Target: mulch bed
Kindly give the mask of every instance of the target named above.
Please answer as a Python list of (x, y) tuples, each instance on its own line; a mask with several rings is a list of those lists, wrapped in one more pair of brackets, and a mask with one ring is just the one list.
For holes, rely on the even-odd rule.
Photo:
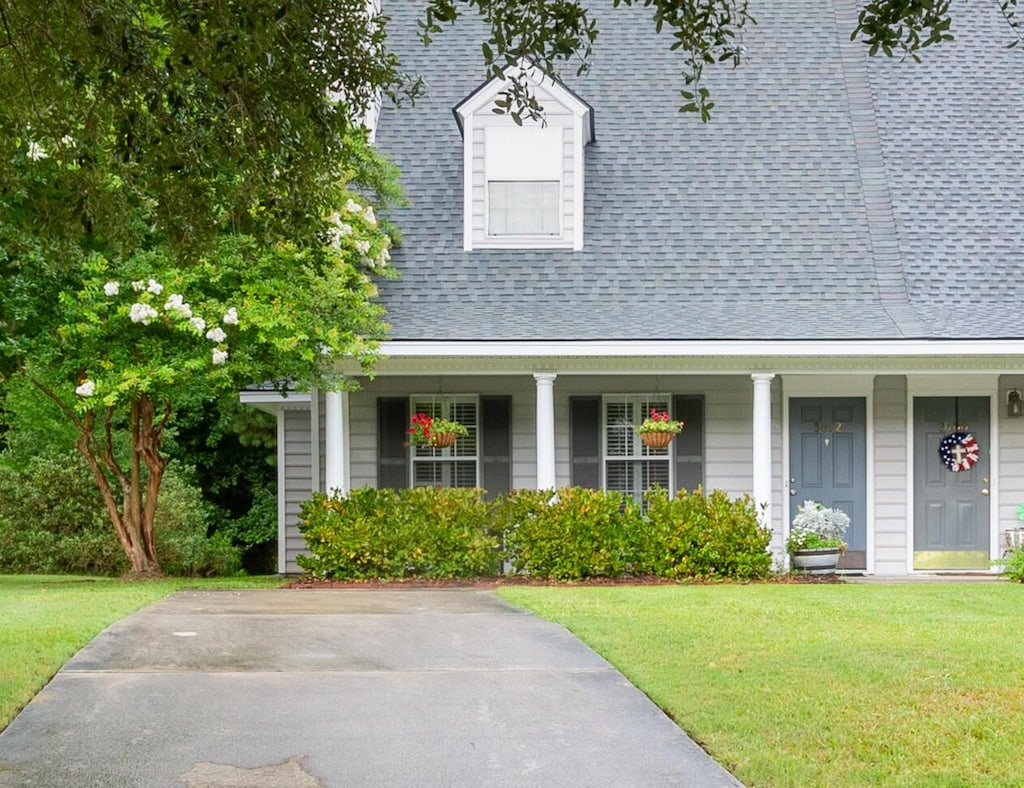
[(840, 575), (811, 575), (802, 573), (775, 576), (763, 581), (705, 581), (695, 580), (681, 581), (651, 576), (614, 578), (600, 577), (574, 581), (556, 581), (520, 576), (454, 580), (415, 578), (392, 580), (366, 580), (362, 581), (323, 579), (309, 577), (297, 578), (287, 583), (284, 587), (294, 589), (416, 589), (444, 588), (453, 589), (491, 589), (504, 586), (610, 587), (621, 586), (708, 585), (765, 583), (770, 584), (842, 584), (847, 581)]

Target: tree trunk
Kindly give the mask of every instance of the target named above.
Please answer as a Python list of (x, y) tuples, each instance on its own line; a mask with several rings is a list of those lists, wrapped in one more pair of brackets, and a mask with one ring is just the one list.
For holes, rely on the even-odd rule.
[[(130, 401), (129, 425), (131, 444), (128, 473), (119, 465), (114, 450), (113, 431), (114, 408), (110, 406), (105, 410), (102, 436), (97, 435), (96, 412), (90, 411), (80, 417), (40, 381), (32, 379), (33, 384), (65, 413), (79, 432), (77, 447), (89, 466), (99, 489), (108, 516), (131, 566), (130, 576), (149, 577), (162, 574), (154, 543), (154, 523), (159, 492), (168, 460), (160, 454), (163, 431), (172, 413), (171, 404), (167, 403), (161, 416), (155, 420), (155, 411), (152, 401), (143, 393)], [(119, 509), (113, 486), (114, 480), (121, 487), (122, 504)], [(144, 464), (148, 472), (144, 491), (142, 468)]]
[[(130, 577), (160, 576), (161, 570), (154, 542), (154, 523), (159, 492), (167, 461), (159, 452), (162, 439), (162, 430), (170, 414), (169, 410), (155, 424), (153, 404), (147, 397), (141, 396), (131, 402), (129, 418), (131, 449), (127, 473), (117, 462), (113, 448), (112, 409), (108, 409), (105, 420), (103, 442), (95, 435), (95, 420), (91, 412), (80, 424), (80, 437), (77, 445), (91, 469), (100, 491), (109, 517), (131, 567)], [(119, 509), (109, 474), (116, 479), (121, 488), (121, 505)], [(144, 478), (143, 465), (148, 473), (148, 478)]]

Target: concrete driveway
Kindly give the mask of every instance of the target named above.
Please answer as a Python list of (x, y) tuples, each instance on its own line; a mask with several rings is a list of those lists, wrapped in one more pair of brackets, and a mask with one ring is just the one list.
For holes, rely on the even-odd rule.
[(75, 656), (0, 736), (0, 786), (248, 786), (568, 786), (739, 785), (617, 671), (563, 629), (510, 606), (488, 590), (286, 590), (183, 592), (112, 625)]

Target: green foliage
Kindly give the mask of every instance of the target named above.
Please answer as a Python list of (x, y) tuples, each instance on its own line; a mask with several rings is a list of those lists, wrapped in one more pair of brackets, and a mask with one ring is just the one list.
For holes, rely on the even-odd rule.
[(699, 488), (692, 492), (680, 491), (675, 498), (670, 498), (664, 489), (655, 489), (648, 494), (646, 544), (644, 552), (646, 559), (645, 571), (659, 576), (683, 579), (754, 579), (770, 576), (772, 569), (772, 558), (768, 550), (771, 534), (759, 524), (754, 504), (748, 495), (732, 500), (722, 490), (715, 490), (705, 495)]
[(556, 581), (576, 581), (590, 578), (650, 575), (679, 579), (747, 579), (767, 577), (771, 571), (770, 534), (760, 527), (750, 498), (731, 500), (722, 490), (703, 495), (699, 490), (670, 500), (663, 490), (651, 495), (647, 515), (629, 495), (582, 488), (563, 488), (556, 491), (516, 490), (485, 503), (480, 491), (426, 487), (402, 490), (362, 488), (341, 499), (318, 494), (303, 506), (299, 525), (311, 555), (298, 557), (299, 566), (315, 575), (350, 579), (491, 576), (497, 571), (497, 544), (503, 545), (501, 556), (514, 573)]
[(5, 397), (0, 406), (0, 423), (7, 429), (3, 434), (3, 449), (0, 453), (0, 464), (24, 470), (32, 458), (42, 455), (66, 454), (74, 449), (77, 435), (73, 426), (53, 405), (23, 374), (15, 373), (1, 382)]
[(1011, 551), (1000, 559), (993, 562), (994, 566), (1002, 566), (1002, 575), (1012, 581), (1024, 583), (1024, 549), (1019, 548)]
[[(506, 113), (519, 125), (524, 118), (538, 119), (543, 111), (530, 84), (529, 71), (533, 66), (548, 74), (557, 74), (561, 65), (574, 63), (577, 75), (587, 72), (598, 29), (584, 2), (577, 0), (528, 0), (524, 2), (490, 2), (486, 0), (430, 0), (421, 27), (423, 41), (428, 42), (443, 30), (442, 25), (454, 23), (465, 6), (484, 16), (489, 27), (489, 39), (482, 43), (481, 49), (488, 76), (507, 79), (510, 83), (496, 103), (495, 111)], [(666, 28), (672, 40), (668, 47), (683, 54), (683, 76), (687, 89), (681, 93), (685, 102), (682, 111), (697, 112), (706, 122), (713, 106), (706, 89), (690, 88), (700, 81), (705, 65), (724, 62), (738, 66), (743, 58), (742, 33), (746, 25), (756, 23), (748, 11), (748, 0), (697, 0), (681, 3), (676, 0), (614, 0), (614, 6), (642, 6), (653, 11), (654, 25), (659, 32)]]
[[(8, 0), (3, 7), (4, 46), (0, 50), (0, 122), (4, 151), (0, 159), (0, 184), (27, 163), (42, 165), (19, 192), (4, 192), (19, 224), (36, 221), (36, 233), (48, 240), (93, 235), (119, 249), (136, 249), (155, 235), (182, 247), (199, 247), (224, 231), (302, 237), (330, 210), (329, 189), (363, 164), (349, 153), (345, 137), (379, 92), (396, 95), (407, 81), (384, 45), (387, 20), (365, 4), (327, 0), (251, 0), (245, 3), (180, 3), (163, 0), (131, 2), (54, 0), (43, 15), (31, 0)], [(44, 200), (51, 211), (31, 217), (31, 206)]]
[(302, 506), (299, 528), (306, 540), (311, 555), (298, 557), (300, 566), (314, 575), (357, 580), (414, 576), (444, 579), (496, 575), (498, 566), (498, 541), (488, 529), (488, 511), (480, 489), (450, 489), (418, 488), (399, 490), (360, 488), (342, 499), (318, 494)]
[[(23, 470), (0, 465), (0, 572), (63, 574), (121, 575), (128, 570), (125, 554), (107, 520), (102, 499), (81, 456), (75, 452), (51, 455), (43, 454), (31, 459)], [(231, 544), (230, 535), (223, 534), (207, 537), (209, 511), (198, 490), (180, 474), (170, 473), (166, 478), (166, 494), (161, 497), (156, 516), (156, 537), (164, 556), (165, 570), (172, 574), (188, 576), (232, 575), (239, 571), (239, 550)]]
[(275, 490), (271, 487), (260, 487), (255, 490), (252, 504), (248, 511), (239, 518), (225, 522), (217, 530), (228, 535), (233, 543), (238, 545), (244, 550), (275, 541), (277, 534), (277, 502)]
[(58, 454), (41, 454), (29, 460), (23, 468), (17, 469), (0, 465), (0, 572), (55, 573), (118, 575), (127, 570), (125, 556), (104, 515), (102, 501), (82, 458), (74, 451)]
[(238, 574), (241, 569), (240, 549), (233, 545), (229, 534), (218, 532), (209, 537), (210, 506), (203, 500), (201, 491), (178, 474), (168, 474), (165, 478), (154, 524), (154, 535), (164, 571), (171, 575), (189, 577), (227, 576)]
[(652, 408), (641, 424), (636, 429), (637, 434), (652, 433), (664, 433), (679, 434), (685, 426), (685, 421), (670, 419), (668, 411), (662, 411)]
[(513, 491), (498, 506), (497, 522), (504, 535), (506, 553), (516, 571), (536, 577), (557, 580), (578, 580), (593, 577), (621, 577), (633, 569), (637, 539), (642, 527), (640, 508), (632, 499), (619, 493), (579, 488), (560, 488), (555, 495), (548, 491)]
[(859, 14), (857, 27), (851, 35), (851, 41), (861, 37), (869, 46), (869, 54), (873, 56), (880, 51), (891, 58), (896, 52), (920, 62), (919, 49), (947, 40), (952, 40), (951, 27), (952, 20), (949, 14), (950, 0), (873, 0), (864, 4)]
[(335, 358), (354, 358), (368, 369), (385, 329), (374, 277), (389, 275), (390, 230), (373, 213), (397, 193), (395, 170), (370, 146), (360, 117), (379, 95), (401, 93), (406, 80), (384, 45), (386, 19), (366, 4), (313, 0), (199, 4), (56, 0), (43, 14), (28, 0), (4, 2), (0, 54), (0, 279), (0, 375), (21, 367), (71, 423), (136, 574), (160, 571), (152, 540), (152, 504), (168, 459), (161, 453), (176, 407), (260, 381), (289, 381), (294, 386), (337, 388), (345, 384), (333, 370)]
[(277, 505), (276, 500), (276, 425), (272, 415), (239, 404), (236, 394), (232, 393), (216, 399), (200, 398), (183, 402), (177, 413), (174, 432), (169, 436), (167, 453), (175, 462), (192, 465), (195, 470), (194, 478), (211, 509), (211, 527), (214, 533), (224, 532), (242, 552), (244, 569), (249, 573), (264, 574), (276, 572)]

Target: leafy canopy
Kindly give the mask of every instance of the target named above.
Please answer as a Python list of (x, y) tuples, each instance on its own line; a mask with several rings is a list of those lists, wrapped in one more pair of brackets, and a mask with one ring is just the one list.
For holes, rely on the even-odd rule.
[[(379, 94), (414, 90), (385, 48), (385, 20), (370, 13), (365, 2), (345, 1), (182, 3), (166, 1), (55, 0), (43, 15), (34, 1), (4, 0), (0, 5), (0, 270), (5, 286), (0, 294), (0, 353), (44, 367), (59, 361), (66, 384), (79, 384), (84, 373), (99, 381), (117, 367), (122, 379), (104, 389), (101, 400), (110, 406), (114, 390), (150, 390), (198, 372), (198, 357), (176, 358), (168, 343), (172, 332), (142, 331), (127, 322), (131, 301), (112, 311), (100, 291), (106, 282), (155, 281), (213, 319), (233, 305), (243, 317), (229, 358), (239, 363), (204, 372), (215, 385), (287, 376), (308, 384), (322, 382), (324, 353), (353, 355), (365, 361), (384, 328), (370, 275), (386, 273), (390, 231), (351, 212), (342, 222), (338, 211), (365, 192), (386, 202), (397, 195), (394, 172), (370, 147), (359, 122)], [(183, 320), (171, 321), (156, 294), (144, 292), (167, 326), (188, 326)]]

